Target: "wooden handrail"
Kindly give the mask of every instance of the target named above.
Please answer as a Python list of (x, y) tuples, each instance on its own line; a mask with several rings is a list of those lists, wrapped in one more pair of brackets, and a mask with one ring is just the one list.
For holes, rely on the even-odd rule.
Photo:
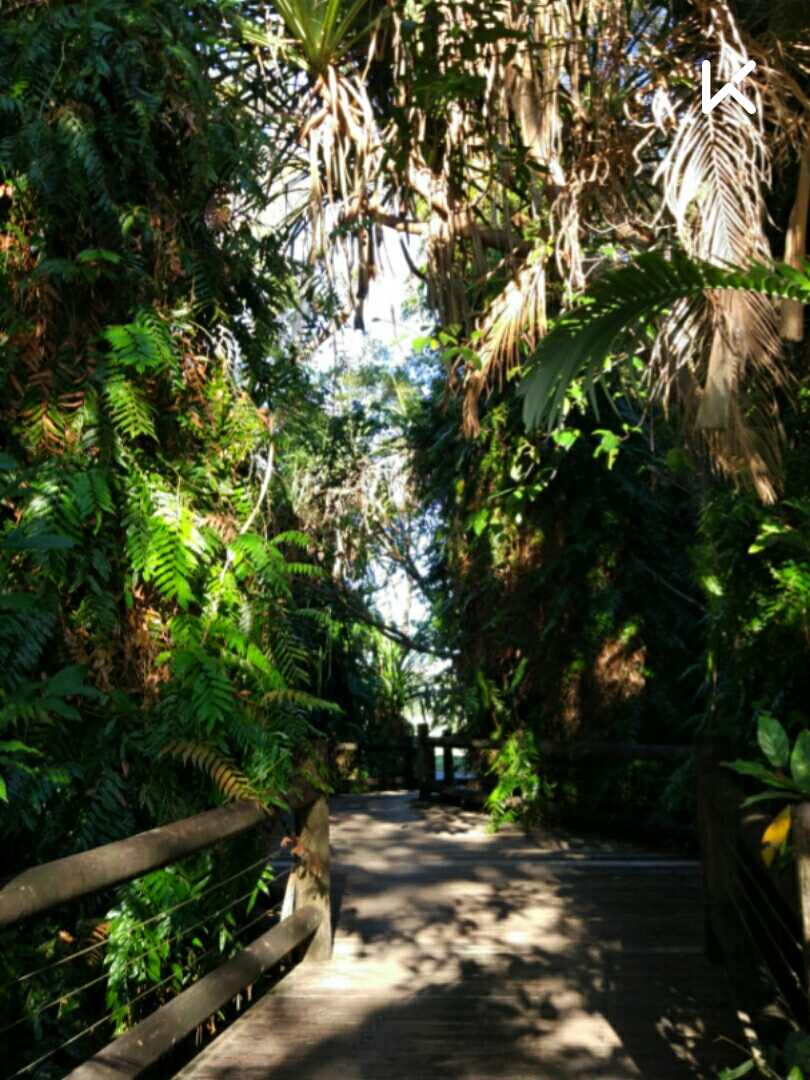
[[(15, 877), (0, 891), (0, 927), (6, 926), (99, 891), (125, 883), (256, 828), (277, 814), (252, 801), (234, 802), (134, 836), (28, 869)], [(293, 786), (285, 797), (290, 809), (299, 810), (316, 800), (321, 794), (310, 783), (303, 781)]]
[(323, 913), (315, 906), (305, 906), (264, 934), (251, 944), (158, 1009), (69, 1074), (64, 1080), (132, 1080), (157, 1061), (183, 1038), (222, 1008), (237, 995), (294, 950), (316, 934), (323, 921)]
[(581, 757), (596, 756), (610, 758), (616, 760), (669, 760), (689, 757), (693, 752), (692, 746), (684, 745), (628, 744), (602, 742), (592, 742), (570, 743), (538, 740), (537, 747), (541, 754), (563, 757)]
[(359, 750), (384, 751), (394, 751), (406, 749), (412, 742), (404, 741), (400, 742), (374, 743), (372, 742), (367, 743), (347, 742), (336, 743), (332, 744), (332, 750), (342, 752), (355, 752)]
[[(403, 781), (406, 787), (411, 786), (409, 781), (417, 780), (421, 799), (427, 799), (435, 788), (435, 764), (433, 750), (441, 748), (444, 752), (444, 785), (454, 785), (452, 750), (500, 750), (505, 740), (472, 737), (447, 733), (442, 736), (431, 736), (425, 723), (418, 725), (416, 745), (418, 750), (418, 778), (412, 776), (414, 743), (412, 739), (397, 743), (362, 743), (354, 742), (332, 743), (331, 748), (333, 767), (335, 753), (346, 752), (404, 751), (406, 758), (406, 774), (404, 778), (384, 777), (390, 784)], [(568, 742), (543, 739), (535, 743), (542, 756), (560, 759), (578, 759), (597, 758), (612, 761), (658, 760), (673, 761), (689, 757), (693, 752), (693, 747), (685, 745), (624, 744), (608, 742)], [(351, 782), (368, 787), (382, 781), (359, 779)]]
[[(549, 740), (537, 740), (536, 745), (539, 752), (548, 756), (563, 757), (603, 756), (623, 760), (648, 760), (671, 759), (686, 757), (692, 753), (692, 746), (641, 744), (623, 744), (603, 742), (587, 742), (571, 743)], [(500, 749), (504, 744), (504, 740), (486, 739), (477, 739), (454, 735), (441, 737), (427, 736), (426, 746), (438, 748), (474, 749)]]
[[(539, 752), (552, 756), (584, 756), (595, 754), (630, 759), (665, 759), (687, 757), (694, 751), (689, 745), (625, 744), (606, 742), (570, 742), (550, 740), (538, 740), (536, 744)], [(431, 747), (465, 749), (500, 749), (504, 744), (504, 740), (476, 738), (459, 735), (426, 736), (426, 744)], [(389, 751), (404, 750), (413, 745), (411, 740), (401, 742), (379, 743), (344, 742), (331, 744), (334, 751)]]
[(804, 802), (792, 808), (792, 827), (796, 869), (798, 901), (801, 916), (806, 986), (810, 987), (810, 803)]

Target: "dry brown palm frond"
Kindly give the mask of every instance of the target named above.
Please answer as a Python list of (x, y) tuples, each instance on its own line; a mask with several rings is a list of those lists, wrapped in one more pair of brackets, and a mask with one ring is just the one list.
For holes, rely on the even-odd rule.
[(478, 403), (483, 392), (491, 390), (496, 378), (502, 390), (504, 369), (510, 375), (512, 370), (519, 371), (523, 345), (533, 350), (546, 331), (546, 259), (537, 259), (521, 269), (497, 297), (481, 320), (478, 328), (481, 333), (476, 350), (481, 364), (480, 368), (469, 371), (464, 383), (463, 432), (470, 437), (479, 434)]
[[(784, 262), (797, 269), (801, 269), (807, 250), (808, 207), (810, 206), (810, 130), (804, 136), (804, 142), (795, 197), (789, 220), (785, 239)], [(781, 333), (784, 340), (797, 343), (803, 341), (804, 329), (804, 307), (799, 301), (787, 298), (782, 301), (781, 318)]]
[(774, 167), (784, 168), (804, 144), (810, 121), (810, 101), (800, 82), (810, 73), (804, 55), (810, 46), (810, 33), (796, 35), (796, 39), (787, 41), (767, 32), (760, 40), (742, 31), (741, 38), (748, 54), (756, 63), (757, 80), (760, 87), (762, 104), (761, 121), (768, 134), (768, 145)]
[[(715, 465), (727, 474), (746, 477), (764, 501), (772, 501), (780, 481), (779, 428), (775, 389), (786, 382), (776, 316), (772, 304), (760, 295), (724, 292), (710, 298), (700, 317), (680, 309), (663, 325), (659, 380), (676, 388), (686, 414), (708, 447)], [(771, 182), (771, 155), (763, 127), (730, 98), (705, 114), (700, 99), (692, 87), (690, 95), (673, 108), (677, 123), (661, 126), (670, 143), (654, 177), (661, 185), (664, 207), (671, 215), (678, 238), (689, 255), (720, 265), (745, 265), (770, 260), (770, 251), (763, 227), (765, 212), (762, 192)], [(750, 60), (746, 45), (726, 4), (698, 2), (700, 20), (691, 20), (680, 29), (681, 43), (692, 42), (694, 60), (711, 49), (713, 79), (721, 86)], [(761, 116), (763, 83), (756, 77), (746, 80), (745, 89)], [(755, 414), (745, 404), (745, 380), (757, 382), (756, 397), (764, 403)], [(686, 363), (692, 376), (686, 379), (674, 377)], [(699, 371), (704, 382), (699, 386), (694, 375)]]
[(688, 301), (679, 301), (663, 322), (654, 347), (650, 368), (653, 396), (663, 400), (665, 408), (673, 397), (678, 401), (688, 435), (698, 453), (701, 445), (708, 451), (713, 468), (734, 482), (753, 487), (762, 501), (769, 504), (775, 500), (781, 464), (780, 443), (784, 435), (776, 402), (777, 391), (784, 388), (784, 373), (772, 350), (778, 345), (776, 312), (764, 296), (735, 292), (705, 293)]

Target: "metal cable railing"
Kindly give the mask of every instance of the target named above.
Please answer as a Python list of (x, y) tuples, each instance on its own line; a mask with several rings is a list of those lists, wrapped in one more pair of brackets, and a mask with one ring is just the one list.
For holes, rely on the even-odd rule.
[[(696, 765), (701, 857), (708, 955), (728, 965), (737, 1006), (750, 1017), (758, 1040), (780, 1046), (793, 1028), (806, 1027), (810, 1008), (809, 948), (804, 943), (810, 939), (810, 888), (800, 885), (805, 876), (810, 886), (810, 804), (799, 804), (791, 810), (791, 831), (794, 859), (784, 865), (766, 864), (762, 856), (762, 838), (772, 816), (746, 801), (752, 790), (744, 789), (722, 764), (734, 756), (719, 738), (705, 735), (696, 741)], [(773, 798), (779, 805), (779, 793), (774, 790)]]
[[(112, 1010), (104, 1016), (38, 1058), (3, 1079), (13, 1080), (24, 1075), (87, 1035), (114, 1019), (116, 1011)], [(178, 971), (174, 969), (169, 976), (148, 987), (135, 997), (127, 1001), (127, 1006), (134, 1005), (170, 982), (177, 977)], [(205, 959), (212, 956), (219, 951), (219, 945), (215, 945), (179, 969), (180, 974), (200, 967)], [(261, 914), (239, 929), (242, 934), (262, 920), (280, 912), (282, 904), (278, 904), (274, 908), (262, 910)], [(71, 992), (76, 993), (86, 988), (86, 986)], [(26, 1016), (20, 1022), (31, 1018)]]
[[(798, 929), (789, 925), (774, 904), (769, 892), (761, 881), (754, 875), (737, 849), (731, 848), (732, 853), (738, 865), (742, 868), (751, 886), (755, 889), (774, 919), (779, 923), (787, 936), (786, 940), (796, 949), (799, 958), (803, 958), (803, 945), (796, 935)], [(732, 866), (730, 868), (742, 890), (747, 891)], [(767, 920), (761, 917), (762, 924), (768, 933)], [(800, 984), (802, 979), (797, 975)], [(783, 957), (787, 965), (787, 958)], [(806, 997), (808, 992), (804, 990)]]
[[(751, 900), (749, 888), (740, 876), (728, 855), (724, 858), (726, 867), (739, 891), (729, 890), (729, 897), (741, 922), (752, 942), (758, 942), (759, 932), (764, 934), (776, 954), (781, 959), (784, 970), (784, 975), (789, 981), (789, 987), (784, 987), (784, 977), (776, 970), (773, 962), (768, 960), (767, 953), (760, 950), (761, 959), (767, 970), (771, 981), (776, 988), (795, 1022), (800, 1025), (801, 1019), (791, 1004), (790, 998), (796, 995), (801, 998), (805, 1014), (810, 1000), (801, 973), (788, 959), (776, 936)], [(756, 887), (758, 896), (766, 895), (759, 882), (748, 872), (749, 879)], [(789, 941), (795, 942), (794, 933), (780, 917), (780, 922), (789, 935)], [(738, 865), (745, 866), (738, 852), (728, 848), (732, 851)], [(748, 900), (748, 912), (747, 914), (741, 898)], [(801, 945), (797, 943), (799, 950), (799, 956), (803, 955)]]
[[(121, 1058), (127, 1062), (121, 1077), (138, 1077), (181, 1040), (232, 1001), (285, 958), (326, 958), (330, 955), (328, 807), (324, 794), (303, 780), (285, 794), (290, 810), (296, 814), (297, 845), (293, 864), (269, 877), (263, 871), (282, 856), (283, 847), (273, 850), (227, 876), (185, 896), (161, 910), (128, 924), (132, 909), (114, 936), (106, 932), (88, 945), (86, 936), (76, 951), (13, 977), (0, 988), (7, 999), (1, 1037), (14, 1033), (9, 1045), (21, 1049), (26, 1028), (40, 1043), (40, 1054), (29, 1044), (33, 1060), (8, 1062), (14, 1070), (4, 1080), (14, 1080), (44, 1066), (49, 1076), (57, 1058), (66, 1070), (75, 1052), (63, 1053), (112, 1022), (129, 1024), (125, 1032), (69, 1074), (70, 1080), (83, 1080)], [(159, 829), (22, 872), (0, 889), (0, 929), (99, 892), (103, 893), (237, 837), (278, 817), (252, 804), (235, 802)], [(287, 888), (285, 899), (251, 916), (259, 888), (278, 884), (294, 873), (295, 889)], [(94, 955), (108, 969), (77, 985), (70, 985), (77, 965)], [(131, 1009), (158, 993), (157, 1009), (136, 1022)], [(204, 974), (213, 957), (244, 942), (246, 934), (251, 942)], [(82, 1029), (75, 1031), (77, 1003), (86, 1002)], [(100, 989), (108, 984), (105, 1014), (98, 1017)], [(70, 1006), (67, 1031), (60, 1021), (62, 1007)], [(225, 889), (238, 894), (222, 903), (216, 895)], [(246, 891), (238, 884), (251, 874), (257, 878)], [(241, 926), (235, 916), (242, 904), (246, 906)], [(120, 1001), (108, 990), (113, 976)], [(8, 1020), (8, 1005), (22, 1014)], [(212, 902), (213, 910), (204, 913), (195, 909)], [(269, 930), (258, 926), (270, 919), (276, 922)], [(205, 949), (208, 934), (218, 939)]]
[[(280, 848), (268, 857), (259, 860), (243, 870), (194, 896), (129, 928), (127, 938), (131, 937), (135, 932), (158, 920), (163, 919), (191, 903), (198, 902), (204, 896), (209, 895), (261, 865), (266, 865), (276, 855), (282, 853)], [(64, 1003), (66, 999), (109, 980), (108, 972), (80, 986), (64, 991), (51, 1001), (0, 1029), (0, 1035), (36, 1018), (57, 1005)], [(195, 930), (228, 911), (252, 895), (255, 890), (251, 889), (227, 905), (213, 912), (170, 937), (161, 939), (160, 945), (164, 947), (182, 939)], [(61, 965), (76, 959), (90, 951), (97, 951), (110, 944), (110, 937), (57, 963)], [(6, 985), (7, 988), (49, 971), (57, 964), (31, 972)], [(155, 952), (152, 948), (126, 960), (122, 967), (127, 969)], [(275, 876), (273, 882), (281, 880), (291, 872), (291, 868)], [(238, 932), (243, 933), (247, 927), (240, 927)]]
[[(276, 854), (280, 854), (283, 849), (279, 848), (275, 853), (263, 857), (242, 870), (218, 883), (139, 923), (134, 924), (130, 929), (132, 933), (168, 916), (192, 903), (198, 902), (204, 897), (263, 864), (270, 862)], [(86, 954), (94, 952), (105, 947), (109, 939), (105, 938), (79, 951), (43, 967), (30, 972), (11, 981), (0, 987), (0, 993), (14, 985), (30, 979), (71, 962)], [(5, 1029), (0, 1028), (0, 1034)]]

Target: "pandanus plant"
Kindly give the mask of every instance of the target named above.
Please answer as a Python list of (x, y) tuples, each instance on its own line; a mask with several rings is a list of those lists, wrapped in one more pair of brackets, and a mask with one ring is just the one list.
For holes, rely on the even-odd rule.
[[(295, 79), (297, 143), (308, 151), (310, 266), (336, 243), (343, 250), (350, 279), (354, 266), (354, 253), (349, 234), (355, 233), (359, 249), (359, 282), (355, 293), (349, 295), (349, 307), (355, 311), (355, 324), (362, 327), (362, 305), (376, 264), (374, 231), (354, 224), (368, 216), (368, 193), (374, 189), (383, 163), (383, 151), (360, 63), (365, 62), (358, 46), (368, 44), (367, 58), (373, 57), (384, 9), (370, 0), (276, 0), (274, 6), (287, 31), (281, 48), (286, 62), (306, 75), (306, 83)], [(325, 208), (339, 204), (343, 228), (329, 228)]]

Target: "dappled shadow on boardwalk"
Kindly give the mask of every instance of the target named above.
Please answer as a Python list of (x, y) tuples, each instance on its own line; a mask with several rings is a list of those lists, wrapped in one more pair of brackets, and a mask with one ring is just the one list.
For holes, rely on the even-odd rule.
[(717, 1035), (737, 1036), (737, 1020), (726, 1002), (721, 970), (709, 966), (702, 957), (698, 874), (694, 864), (665, 861), (628, 844), (574, 839), (563, 833), (484, 835), (481, 817), (430, 807), (421, 809), (405, 796), (335, 799), (334, 876), (341, 901), (333, 962), (301, 966), (274, 992), (262, 1000), (181, 1074), (184, 1078), (346, 1080), (483, 1080), (489, 1078), (548, 1080), (687, 1080), (713, 1076), (717, 1064), (738, 1060), (731, 1047), (711, 1043)]

